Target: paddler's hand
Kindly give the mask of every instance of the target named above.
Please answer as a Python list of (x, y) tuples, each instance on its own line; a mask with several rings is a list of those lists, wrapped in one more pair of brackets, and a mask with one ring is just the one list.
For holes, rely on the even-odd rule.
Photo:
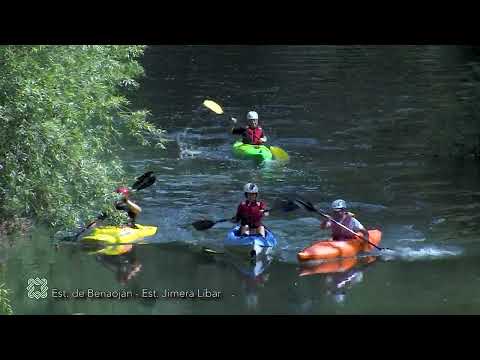
[(366, 229), (362, 229), (358, 232), (368, 241), (369, 241), (369, 234), (367, 230)]
[(270, 214), (268, 209), (264, 209), (266, 210), (260, 210), (263, 214), (265, 216), (269, 216), (269, 214)]
[[(320, 223), (320, 228), (323, 230), (328, 228), (331, 227), (331, 223), (330, 220), (325, 220)], [(331, 219), (330, 216), (329, 219)]]
[(106, 214), (103, 212), (101, 212), (99, 216), (96, 218), (99, 220), (105, 220), (107, 218), (107, 214)]
[(231, 117), (231, 120), (235, 126), (236, 122), (237, 124), (237, 119), (233, 117)]

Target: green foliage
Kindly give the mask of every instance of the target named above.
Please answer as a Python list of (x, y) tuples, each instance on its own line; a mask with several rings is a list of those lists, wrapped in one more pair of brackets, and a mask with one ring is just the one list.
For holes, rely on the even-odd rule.
[(156, 128), (146, 120), (148, 111), (129, 111), (128, 91), (138, 88), (137, 78), (143, 75), (143, 68), (136, 59), (143, 54), (144, 46), (0, 46), (0, 155), (0, 164), (4, 167), (0, 172), (0, 216), (33, 216), (52, 225), (75, 226), (98, 215), (99, 211), (110, 211), (114, 195), (112, 191), (126, 177), (117, 154), (122, 150), (121, 144), (129, 135), (144, 145), (153, 144), (163, 148), (164, 131)]
[(129, 220), (128, 217), (127, 213), (125, 212), (116, 211), (112, 206), (105, 206), (104, 208), (104, 212), (107, 216), (107, 218), (101, 224), (105, 226), (109, 225), (116, 226), (123, 225), (127, 224)]
[(9, 297), (8, 299), (9, 291), (9, 290), (5, 288), (5, 284), (0, 284), (0, 315), (11, 315), (13, 314), (13, 310), (10, 304)]

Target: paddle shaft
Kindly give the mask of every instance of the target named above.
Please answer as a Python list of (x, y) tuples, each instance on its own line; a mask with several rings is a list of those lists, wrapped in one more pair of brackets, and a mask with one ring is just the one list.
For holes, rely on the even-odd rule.
[[(132, 242), (134, 243), (121, 243), (107, 244), (103, 245), (103, 249), (110, 247), (120, 246), (127, 245), (132, 245), (136, 246), (141, 245), (159, 245), (162, 243), (138, 243)], [(214, 250), (207, 247), (202, 247), (202, 252), (212, 255), (225, 255), (225, 252)], [(81, 246), (86, 244), (84, 244), (77, 242), (59, 242), (61, 243), (69, 245)], [(94, 250), (97, 251), (101, 251), (102, 249), (98, 250)], [(60, 243), (55, 244), (58, 246), (59, 244)], [(100, 243), (103, 241), (99, 241)], [(122, 255), (124, 254), (119, 254)]]
[[(212, 228), (215, 224), (220, 223), (230, 221), (234, 218), (233, 217), (231, 218), (221, 219), (214, 222), (214, 225), (212, 225)], [(272, 209), (266, 209), (268, 210), (263, 211), (266, 212), (272, 211)], [(275, 210), (277, 209), (273, 209), (273, 210)]]
[(133, 245), (144, 245), (161, 244), (159, 243), (145, 242), (141, 242), (135, 243), (137, 242), (125, 243), (109, 243), (106, 241), (100, 240), (96, 240), (93, 242), (93, 241), (89, 243), (83, 242), (82, 241), (78, 242), (67, 242), (69, 241), (62, 242), (58, 242), (62, 244), (63, 244), (79, 246), (86, 246), (92, 243), (96, 243), (102, 244), (103, 247), (112, 247), (116, 246)]
[[(199, 230), (207, 230), (219, 223), (231, 221), (235, 218), (233, 217), (231, 218), (227, 218), (218, 220), (214, 222), (213, 223), (212, 225), (206, 228), (202, 229), (196, 229)], [(263, 212), (268, 212), (273, 210), (274, 211), (278, 210), (278, 208), (275, 208), (271, 209), (267, 209)]]
[(97, 222), (100, 218), (100, 216), (98, 217), (87, 225), (87, 226), (78, 233), (76, 234), (74, 238), (77, 239), (79, 239), (77, 238)]
[[(136, 245), (134, 246), (141, 245), (165, 245), (161, 243), (145, 242), (132, 242), (130, 243), (109, 243), (102, 246), (107, 247), (121, 246), (128, 245)], [(56, 245), (66, 245), (83, 246), (87, 245), (86, 243), (78, 242), (59, 241)], [(205, 247), (201, 250), (208, 250), (213, 251), (218, 254), (223, 254), (225, 253), (221, 252)], [(95, 240), (99, 243), (106, 243), (106, 241), (99, 240)]]
[[(276, 211), (280, 208), (273, 208), (271, 209), (266, 209), (262, 212), (264, 213), (272, 211)], [(233, 217), (229, 219), (223, 219), (218, 221), (218, 222), (222, 222), (232, 220), (233, 218)]]

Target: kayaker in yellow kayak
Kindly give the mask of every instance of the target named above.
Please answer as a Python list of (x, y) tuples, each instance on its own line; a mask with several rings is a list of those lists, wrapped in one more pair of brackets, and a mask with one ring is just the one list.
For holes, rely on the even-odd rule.
[(237, 119), (232, 117), (231, 120), (234, 125), (231, 132), (235, 135), (242, 135), (242, 139), (243, 143), (247, 144), (256, 145), (261, 145), (267, 141), (267, 138), (264, 133), (263, 129), (259, 125), (258, 118), (258, 113), (254, 111), (249, 111), (246, 116), (248, 123), (248, 127), (235, 127)]
[(115, 202), (115, 208), (118, 210), (127, 212), (129, 219), (128, 226), (136, 228), (135, 222), (138, 215), (142, 210), (140, 206), (129, 200), (130, 190), (126, 187), (120, 187), (116, 189), (116, 193), (122, 194), (122, 199)]
[[(333, 211), (331, 217), (336, 221), (340, 223), (355, 232), (359, 232), (368, 240), (369, 236), (368, 232), (360, 222), (355, 218), (353, 214), (347, 211), (347, 205), (345, 201), (341, 199), (339, 199), (332, 202), (331, 207)], [(322, 221), (319, 228), (324, 229), (331, 228), (332, 232), (332, 239), (335, 241), (340, 241), (353, 238), (352, 234), (331, 221), (327, 219)]]
[(259, 234), (265, 238), (265, 229), (261, 222), (262, 216), (267, 216), (270, 214), (266, 210), (266, 204), (261, 201), (257, 201), (257, 198), (259, 190), (257, 185), (252, 183), (247, 183), (244, 187), (244, 193), (247, 200), (242, 202), (238, 206), (236, 215), (232, 218), (232, 222), (236, 223), (240, 221), (241, 223), (240, 231), (241, 235), (248, 235)]

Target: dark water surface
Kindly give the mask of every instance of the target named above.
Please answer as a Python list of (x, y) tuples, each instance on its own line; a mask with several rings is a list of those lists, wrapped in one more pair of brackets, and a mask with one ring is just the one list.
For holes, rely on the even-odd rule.
[[(157, 172), (157, 184), (136, 196), (144, 210), (138, 222), (159, 226), (159, 232), (150, 240), (153, 245), (138, 245), (131, 255), (107, 259), (82, 253), (72, 246), (53, 250), (49, 233), (40, 229), (33, 239), (24, 239), (5, 256), (7, 285), (13, 291), (12, 304), (16, 313), (37, 314), (244, 314), (471, 314), (480, 312), (480, 236), (480, 166), (472, 160), (457, 162), (432, 156), (439, 150), (430, 144), (433, 121), (456, 121), (463, 123), (476, 116), (478, 59), (467, 48), (447, 46), (345, 46), (156, 46), (148, 49), (144, 61), (147, 74), (136, 102), (152, 110), (152, 120), (168, 131), (169, 141), (167, 151), (130, 147), (131, 152), (124, 155), (132, 174), (140, 174), (148, 169)], [(358, 265), (342, 273), (301, 275), (305, 269), (296, 261), (296, 253), (316, 239), (328, 238), (328, 233), (319, 229), (319, 218), (302, 210), (287, 214), (274, 213), (264, 222), (276, 233), (279, 243), (271, 262), (251, 264), (226, 256), (202, 254), (201, 247), (206, 245), (221, 249), (223, 239), (231, 224), (224, 223), (204, 232), (194, 231), (188, 224), (203, 217), (218, 219), (231, 216), (243, 196), (241, 187), (250, 180), (259, 184), (262, 198), (270, 204), (293, 192), (305, 195), (320, 208), (326, 209), (333, 199), (345, 198), (363, 225), (383, 230), (382, 245), (394, 249), (395, 253), (375, 257), (376, 261), (369, 263), (360, 259)], [(292, 160), (284, 166), (274, 163), (259, 167), (232, 157), (228, 117), (213, 114), (200, 105), (207, 97), (219, 102), (227, 113), (242, 119), (246, 111), (255, 109), (272, 145), (282, 146), (290, 155)], [(38, 300), (28, 298), (25, 290), (28, 278), (37, 277), (48, 279), (49, 292), (54, 288), (66, 290), (82, 289), (140, 291), (147, 288), (158, 292), (187, 290), (221, 293), (221, 298), (61, 300), (51, 297)], [(137, 264), (142, 266), (132, 279), (122, 282), (120, 272)]]

